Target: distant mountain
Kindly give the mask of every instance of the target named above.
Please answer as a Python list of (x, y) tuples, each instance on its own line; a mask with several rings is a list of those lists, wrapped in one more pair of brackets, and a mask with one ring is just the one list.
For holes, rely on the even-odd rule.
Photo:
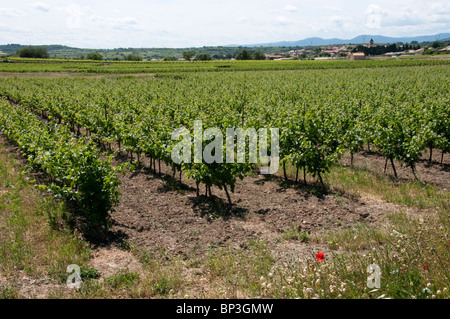
[[(450, 38), (450, 33), (441, 33), (441, 34), (425, 36), (403, 37), (388, 37), (380, 35), (361, 35), (349, 40), (335, 38), (329, 39), (325, 39), (317, 37), (308, 38), (303, 40), (295, 41), (286, 41), (271, 43), (266, 43), (246, 45), (240, 45), (243, 47), (281, 47), (310, 46), (315, 46), (332, 45), (353, 44), (368, 43), (372, 38), (375, 43), (382, 44), (403, 42), (404, 43), (409, 43), (413, 41), (416, 41), (420, 43), (425, 42), (432, 42), (438, 40), (445, 40)], [(229, 45), (232, 46), (238, 46), (236, 45)]]
[[(211, 55), (214, 59), (226, 56), (227, 58), (234, 57), (243, 47), (247, 48), (251, 53), (256, 50), (269, 54), (279, 54), (286, 52), (286, 48), (294, 48), (312, 46), (319, 46), (368, 43), (372, 38), (376, 44), (391, 44), (400, 42), (409, 43), (416, 41), (420, 43), (425, 42), (432, 42), (437, 40), (445, 42), (450, 41), (450, 33), (442, 33), (437, 35), (395, 38), (378, 35), (361, 35), (352, 39), (346, 40), (336, 38), (330, 39), (323, 39), (318, 37), (310, 38), (299, 41), (288, 41), (273, 43), (246, 45), (235, 45), (195, 48), (189, 48), (195, 50), (197, 54), (205, 53)], [(84, 57), (90, 53), (95, 52), (99, 52), (108, 60), (116, 59), (123, 60), (129, 54), (139, 55), (147, 60), (156, 59), (167, 57), (181, 58), (183, 53), (187, 48), (126, 48), (104, 49), (87, 49), (71, 47), (63, 45), (41, 45), (48, 50), (50, 57), (61, 58), (77, 58)], [(0, 45), (0, 56), (16, 54), (19, 49), (28, 46), (21, 44), (10, 44)]]

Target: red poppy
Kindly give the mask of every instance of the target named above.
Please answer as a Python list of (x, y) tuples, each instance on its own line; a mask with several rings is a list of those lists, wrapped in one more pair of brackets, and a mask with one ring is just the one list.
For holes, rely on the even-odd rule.
[(429, 266), (427, 265), (425, 265), (424, 268), (426, 270), (428, 270)]
[(321, 262), (324, 262), (325, 259), (324, 254), (323, 252), (318, 252), (320, 253), (316, 254), (316, 259)]

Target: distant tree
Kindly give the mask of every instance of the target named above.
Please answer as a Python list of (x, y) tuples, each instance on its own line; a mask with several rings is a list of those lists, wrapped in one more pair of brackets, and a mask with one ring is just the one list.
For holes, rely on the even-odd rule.
[(434, 41), (431, 46), (432, 46), (432, 48), (436, 49), (442, 46), (442, 43), (438, 41)]
[(119, 57), (115, 57), (111, 60), (116, 61), (120, 61)]
[(252, 58), (251, 54), (245, 49), (241, 49), (243, 50), (239, 51), (235, 58), (237, 60), (251, 60)]
[(163, 58), (163, 61), (176, 61), (178, 60), (174, 57), (171, 57), (167, 56)]
[(253, 55), (253, 59), (256, 60), (266, 60), (266, 56), (261, 52), (260, 51), (256, 51)]
[(96, 52), (91, 52), (93, 53), (89, 53), (86, 57), (86, 59), (91, 60), (103, 60), (103, 56), (100, 53)]
[(46, 48), (41, 47), (37, 47), (27, 46), (29, 47), (22, 48), (18, 50), (18, 54), (20, 57), (27, 58), (49, 58), (49, 54)]
[(325, 52), (320, 52), (319, 55), (319, 57), (330, 57), (331, 55), (329, 53)]
[(140, 55), (134, 54), (129, 54), (125, 56), (125, 60), (128, 61), (142, 61), (143, 59)]
[(426, 55), (436, 55), (440, 52), (436, 50), (426, 49), (423, 54)]
[(186, 61), (190, 61), (195, 55), (195, 51), (193, 50), (188, 50), (190, 51), (185, 51), (182, 53), (183, 57)]
[(210, 54), (204, 53), (202, 54), (200, 54), (196, 56), (195, 60), (198, 61), (208, 61), (212, 60), (212, 58)]

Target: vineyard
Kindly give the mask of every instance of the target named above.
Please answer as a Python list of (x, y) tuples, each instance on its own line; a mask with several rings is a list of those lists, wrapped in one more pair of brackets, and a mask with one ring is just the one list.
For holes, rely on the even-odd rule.
[[(439, 224), (441, 234), (448, 243), (450, 124), (450, 72), (448, 60), (426, 60), (412, 59), (391, 61), (314, 61), (167, 63), (128, 63), (60, 62), (38, 63), (19, 61), (0, 64), (0, 72), (61, 72), (110, 74), (103, 77), (76, 76), (56, 78), (0, 77), (0, 131), (26, 160), (28, 169), (47, 177), (38, 189), (49, 192), (81, 214), (87, 222), (105, 233), (100, 239), (114, 241), (116, 231), (125, 232), (131, 243), (154, 253), (162, 248), (185, 258), (202, 255), (213, 246), (244, 245), (247, 240), (266, 236), (271, 253), (282, 249), (279, 237), (287, 241), (290, 253), (299, 253), (297, 245), (306, 245), (307, 240), (327, 229), (324, 224), (330, 225), (334, 235), (343, 222), (353, 225), (365, 218), (379, 227), (390, 210), (414, 211), (416, 215), (426, 214), (434, 208), (444, 222)], [(279, 128), (280, 169), (276, 175), (260, 177), (260, 170), (266, 163), (250, 161), (249, 147), (241, 163), (174, 162), (172, 154), (179, 139), (172, 139), (172, 133), (182, 127), (194, 133), (194, 121), (202, 121), (203, 130), (217, 128), (225, 136), (228, 129), (248, 129)], [(378, 185), (385, 185), (382, 210), (370, 203), (362, 209), (360, 199), (353, 199), (363, 186), (357, 183), (352, 194), (343, 180), (355, 174), (361, 178), (376, 175)], [(282, 297), (303, 296), (303, 288), (291, 287), (283, 294), (254, 283), (257, 296)], [(405, 198), (416, 194), (402, 194), (402, 200), (390, 200), (385, 193), (392, 192), (408, 186), (426, 199), (420, 204), (406, 202)], [(336, 244), (337, 237), (326, 243), (316, 238), (314, 246), (338, 252), (346, 243)], [(441, 269), (435, 286), (442, 290), (448, 278), (448, 270)], [(364, 243), (364, 248), (389, 247), (388, 239)], [(238, 149), (227, 144), (221, 148), (223, 160), (228, 152), (236, 153)], [(203, 149), (211, 142), (212, 136), (204, 135)], [(370, 156), (376, 161), (366, 167), (361, 166)], [(169, 222), (173, 220), (180, 232), (176, 233)], [(360, 287), (355, 289), (350, 297), (359, 296)], [(449, 257), (448, 247), (438, 249)], [(228, 253), (215, 260), (233, 258)], [(139, 77), (144, 73), (152, 73), (153, 77)], [(346, 205), (337, 204), (341, 195)], [(267, 272), (267, 266), (258, 271)], [(271, 266), (278, 265), (276, 258)], [(154, 186), (158, 191), (148, 191)]]

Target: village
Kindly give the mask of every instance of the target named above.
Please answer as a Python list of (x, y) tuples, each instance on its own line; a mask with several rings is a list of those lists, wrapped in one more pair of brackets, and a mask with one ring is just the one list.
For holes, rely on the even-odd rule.
[(315, 49), (307, 48), (296, 50), (291, 50), (278, 54), (266, 54), (266, 59), (275, 61), (296, 59), (301, 60), (307, 59), (312, 60), (350, 59), (351, 60), (364, 60), (370, 57), (384, 58), (389, 57), (412, 56), (428, 54), (446, 54), (450, 53), (450, 45), (443, 48), (440, 47), (438, 42), (422, 47), (417, 42), (409, 44), (388, 44), (378, 45), (371, 39), (368, 45), (359, 45), (351, 44), (347, 45), (325, 46), (319, 47)]

